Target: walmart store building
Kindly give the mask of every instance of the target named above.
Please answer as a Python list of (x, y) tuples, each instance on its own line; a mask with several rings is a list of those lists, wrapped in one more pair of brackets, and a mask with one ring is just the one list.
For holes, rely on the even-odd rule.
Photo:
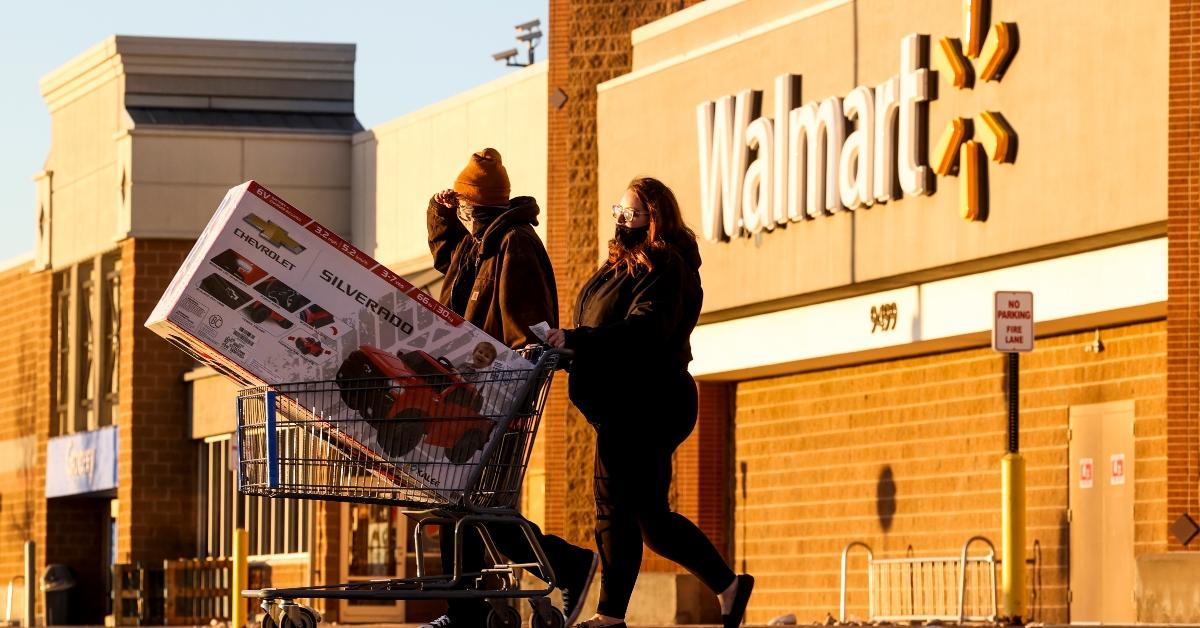
[[(255, 177), (417, 284), (437, 290), (422, 239), (425, 198), (448, 185), (469, 151), (492, 144), (505, 155), (515, 193), (539, 197), (567, 321), (576, 290), (596, 264), (613, 225), (606, 211), (634, 175), (658, 176), (673, 188), (701, 242), (704, 311), (692, 341), (702, 409), (697, 432), (677, 453), (674, 505), (705, 528), (736, 567), (759, 577), (749, 619), (757, 624), (791, 612), (805, 623), (838, 614), (841, 550), (860, 540), (879, 558), (956, 555), (969, 537), (983, 534), (1000, 547), (1000, 458), (1006, 446), (1006, 358), (990, 348), (995, 290), (1032, 290), (1037, 348), (1020, 360), (1021, 450), (1027, 461), (1029, 621), (1197, 621), (1200, 610), (1172, 601), (1197, 570), (1190, 518), (1200, 518), (1200, 395), (1192, 301), (1200, 299), (1197, 195), (1182, 183), (1196, 176), (1195, 78), (1179, 70), (1195, 8), (1184, 2), (958, 2), (951, 0), (708, 0), (690, 5), (615, 0), (603, 6), (552, 0), (549, 29), (578, 39), (551, 39), (548, 61), (367, 131), (353, 118), (353, 47), (113, 38), (43, 82), (54, 121), (54, 148), (39, 179), (39, 253), (0, 274), (0, 283), (36, 302), (37, 333), (9, 337), (15, 355), (0, 380), (22, 405), (0, 410), (0, 446), (17, 453), (0, 465), (0, 504), (23, 523), (0, 532), (0, 567), (17, 574), (21, 539), (39, 541), (39, 564), (67, 562), (93, 590), (105, 590), (107, 564), (227, 555), (233, 525), (250, 527), (255, 561), (270, 565), (276, 586), (413, 573), (410, 525), (394, 509), (314, 502), (266, 502), (238, 498), (231, 485), (232, 386), (144, 331), (140, 326), (225, 188)], [(577, 542), (590, 542), (590, 434), (558, 390), (530, 466), (524, 504), (531, 518)], [(698, 621), (696, 582), (649, 555), (631, 621)], [(49, 476), (66, 467), (61, 440), (106, 431), (116, 469), (111, 483), (51, 497)], [(325, 617), (345, 622), (415, 620), (433, 611), (425, 606), (329, 604)], [(847, 619), (869, 614), (865, 557), (851, 553)], [(874, 584), (897, 598), (920, 588), (898, 579)]]

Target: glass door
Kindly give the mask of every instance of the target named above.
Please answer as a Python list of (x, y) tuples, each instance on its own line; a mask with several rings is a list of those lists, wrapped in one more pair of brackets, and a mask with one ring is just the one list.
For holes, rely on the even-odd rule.
[[(401, 559), (406, 555), (406, 520), (397, 507), (346, 503), (343, 507), (343, 522), (342, 547), (344, 582), (356, 582), (404, 577), (404, 564)], [(342, 604), (341, 622), (397, 622), (404, 616), (404, 603), (399, 601), (379, 600), (344, 600)]]

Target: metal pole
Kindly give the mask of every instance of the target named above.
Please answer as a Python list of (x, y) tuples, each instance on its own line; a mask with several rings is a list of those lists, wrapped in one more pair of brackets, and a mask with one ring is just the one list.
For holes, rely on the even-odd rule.
[(231, 628), (244, 628), (247, 622), (247, 612), (245, 601), (241, 592), (247, 588), (248, 564), (248, 530), (241, 528), (234, 530), (233, 541), (233, 558), (230, 599), (231, 603)]
[(34, 540), (27, 540), (24, 544), (24, 577), (25, 593), (24, 597), (25, 603), (24, 615), (22, 619), (24, 627), (32, 627), (36, 625), (36, 588), (37, 584), (35, 576), (36, 566), (36, 546)]
[(1019, 353), (1007, 353), (1008, 421), (1007, 452), (1002, 461), (1002, 561), (1003, 615), (1013, 623), (1021, 624), (1026, 614), (1025, 557), (1026, 508), (1025, 499), (1025, 462), (1019, 451)]

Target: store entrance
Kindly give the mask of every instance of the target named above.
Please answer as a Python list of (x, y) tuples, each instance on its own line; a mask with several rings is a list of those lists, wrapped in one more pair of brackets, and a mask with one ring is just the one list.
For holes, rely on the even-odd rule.
[(103, 625), (105, 616), (111, 612), (110, 603), (114, 529), (112, 513), (114, 501), (108, 493), (47, 498), (47, 528), (45, 546), (46, 565), (63, 565), (55, 570), (54, 580), (58, 581), (47, 604), (52, 607), (53, 623)]

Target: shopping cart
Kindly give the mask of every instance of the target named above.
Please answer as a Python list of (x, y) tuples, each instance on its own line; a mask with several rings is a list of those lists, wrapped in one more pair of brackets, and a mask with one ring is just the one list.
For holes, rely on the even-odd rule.
[[(563, 628), (564, 617), (546, 598), (554, 586), (554, 574), (529, 522), (514, 510), (554, 370), (564, 354), (555, 350), (541, 351), (529, 368), (459, 372), (419, 351), (395, 356), (365, 347), (347, 357), (335, 380), (280, 384), (243, 390), (238, 397), (239, 490), (250, 495), (397, 505), (415, 519), (416, 577), (373, 580), (305, 587), (246, 590), (241, 595), (262, 599), (263, 628), (311, 628), (321, 620), (312, 609), (295, 603), (296, 599), (384, 600), (474, 598), (489, 602), (488, 628), (517, 628), (521, 614), (507, 602), (521, 597), (528, 600), (533, 610), (530, 623), (533, 628)], [(451, 573), (427, 574), (421, 536), (427, 525), (453, 526), (455, 555), (441, 564)], [(496, 549), (486, 526), (517, 526), (532, 549), (536, 562), (510, 563)], [(464, 572), (461, 554), (465, 534), (481, 536), (490, 566), (479, 572)], [(544, 589), (522, 589), (519, 577), (520, 569), (531, 570), (547, 583)]]

